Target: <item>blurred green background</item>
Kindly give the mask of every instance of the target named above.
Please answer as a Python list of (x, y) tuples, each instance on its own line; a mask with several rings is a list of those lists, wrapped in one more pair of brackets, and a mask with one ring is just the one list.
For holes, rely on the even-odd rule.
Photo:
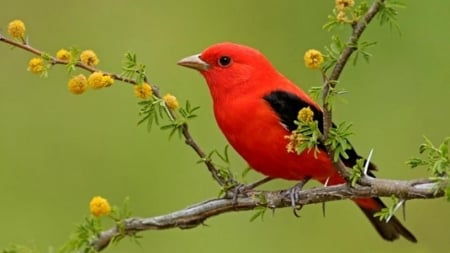
[[(88, 212), (88, 203), (93, 195), (105, 196), (114, 204), (119, 204), (129, 195), (134, 215), (143, 217), (164, 214), (216, 196), (219, 190), (204, 167), (196, 164), (197, 156), (177, 138), (167, 141), (167, 133), (156, 130), (148, 134), (144, 127), (136, 127), (138, 109), (131, 85), (116, 82), (111, 88), (75, 96), (66, 89), (68, 77), (63, 66), (55, 66), (46, 80), (25, 71), (31, 54), (0, 44), (0, 194), (1, 212), (0, 249), (14, 243), (34, 245), (45, 253), (49, 247), (57, 248), (67, 240), (70, 233)], [(21, 1), (1, 2), (0, 32), (5, 35), (8, 22), (19, 17), (26, 23), (31, 45), (53, 54), (62, 47), (76, 46), (82, 49), (94, 49), (100, 57), (100, 68), (120, 73), (123, 55), (128, 50), (136, 52), (140, 61), (147, 65), (151, 82), (160, 85), (162, 92), (174, 93), (183, 103), (187, 99), (200, 106), (199, 117), (191, 125), (192, 133), (205, 150), (220, 149), (227, 143), (214, 122), (208, 90), (200, 75), (175, 64), (182, 57), (196, 53), (214, 42), (232, 41), (250, 45), (261, 50), (279, 70), (305, 89), (320, 84), (320, 75), (303, 67), (303, 52), (310, 48), (322, 49), (330, 40), (330, 34), (320, 29), (333, 7), (334, 1), (179, 1), (50, 1)], [(450, 78), (448, 60), (450, 56), (450, 38), (447, 30), (449, 2), (443, 1), (420, 2), (411, 0), (399, 16), (401, 35), (394, 29), (373, 24), (363, 38), (380, 42), (371, 51), (374, 55), (369, 65), (362, 62), (355, 67), (349, 65), (338, 85), (351, 91), (345, 98), (347, 102), (337, 104), (336, 121), (353, 121), (356, 134), (351, 140), (362, 154), (367, 154), (371, 148), (375, 148), (374, 159), (380, 169), (378, 176), (389, 178), (414, 178), (427, 176), (426, 171), (408, 169), (403, 162), (417, 153), (424, 134), (436, 143), (449, 134)], [(266, 215), (264, 221), (249, 222), (252, 212), (227, 214), (208, 220), (205, 226), (190, 230), (151, 231), (142, 233), (141, 247), (126, 240), (107, 252), (281, 252), (439, 252), (449, 249), (450, 205), (441, 199), (408, 201), (406, 226), (418, 236), (419, 244), (412, 244), (402, 239), (394, 243), (383, 241), (351, 201), (327, 203), (327, 217), (323, 219), (320, 205), (304, 207), (298, 220), (289, 209), (277, 210), (274, 216)], [(233, 168), (239, 174), (246, 164), (233, 152)], [(278, 181), (265, 188), (286, 187), (294, 183)], [(261, 178), (255, 173), (251, 173), (247, 180)]]

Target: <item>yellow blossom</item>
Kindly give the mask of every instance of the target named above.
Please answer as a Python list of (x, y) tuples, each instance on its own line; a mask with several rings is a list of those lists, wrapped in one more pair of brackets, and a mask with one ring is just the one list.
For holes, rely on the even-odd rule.
[(336, 17), (337, 22), (341, 23), (345, 23), (349, 21), (348, 20), (345, 12), (343, 11), (339, 11)]
[(94, 51), (90, 50), (84, 50), (80, 55), (80, 59), (82, 63), (91, 66), (96, 66), (99, 62), (99, 60), (97, 56)]
[(309, 106), (305, 107), (304, 107), (300, 110), (299, 110), (297, 118), (298, 118), (298, 120), (306, 123), (311, 122), (313, 121), (314, 113)]
[(112, 76), (108, 75), (104, 75), (103, 77), (104, 87), (108, 87), (112, 85), (114, 82), (114, 78)]
[(94, 89), (98, 89), (109, 86), (114, 82), (114, 79), (112, 77), (101, 72), (95, 72), (91, 74), (90, 75), (87, 80), (88, 85)]
[(337, 10), (344, 10), (353, 6), (354, 4), (354, 0), (335, 0), (335, 5)]
[(24, 22), (20, 20), (15, 20), (11, 22), (10, 22), (8, 26), (8, 32), (11, 37), (16, 38), (23, 38), (26, 30)]
[(99, 196), (95, 196), (97, 197), (93, 197), (89, 205), (91, 214), (97, 217), (110, 214), (111, 209), (110, 205), (106, 199)]
[(72, 56), (71, 52), (65, 49), (61, 49), (56, 53), (56, 57), (57, 59), (65, 61), (70, 62), (72, 58)]
[(74, 94), (81, 94), (85, 92), (88, 87), (87, 81), (86, 77), (82, 74), (78, 74), (80, 75), (75, 76), (70, 79), (68, 83), (68, 90)]
[(38, 57), (35, 57), (31, 59), (28, 64), (28, 71), (29, 71), (36, 74), (42, 73), (44, 70), (44, 61), (42, 58)]
[(300, 144), (304, 142), (305, 140), (304, 136), (302, 134), (295, 132), (297, 131), (292, 131), (290, 135), (286, 135), (285, 138), (285, 139), (289, 140), (288, 144), (286, 146), (286, 150), (288, 153), (292, 153), (296, 152), (297, 154), (297, 148)]
[(304, 56), (304, 60), (306, 67), (313, 69), (319, 69), (324, 60), (322, 53), (320, 51), (313, 49), (311, 49), (307, 51), (306, 52)]
[(169, 93), (163, 96), (163, 100), (164, 100), (168, 108), (174, 110), (179, 108), (179, 104), (176, 97)]
[(151, 86), (147, 83), (142, 83), (144, 84), (136, 85), (134, 87), (134, 92), (135, 96), (142, 99), (146, 99), (154, 94), (153, 93)]

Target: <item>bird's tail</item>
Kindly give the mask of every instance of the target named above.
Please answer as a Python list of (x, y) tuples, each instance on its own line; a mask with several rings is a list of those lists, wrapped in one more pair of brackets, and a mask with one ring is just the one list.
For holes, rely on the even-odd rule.
[(374, 214), (380, 211), (381, 209), (386, 207), (382, 201), (378, 198), (372, 198), (368, 199), (359, 199), (355, 200), (356, 203), (360, 208), (381, 236), (383, 238), (389, 241), (393, 241), (397, 239), (401, 236), (408, 240), (412, 242), (417, 242), (417, 240), (413, 234), (406, 228), (405, 228), (395, 216), (391, 218), (388, 222), (381, 220), (377, 217), (374, 217)]

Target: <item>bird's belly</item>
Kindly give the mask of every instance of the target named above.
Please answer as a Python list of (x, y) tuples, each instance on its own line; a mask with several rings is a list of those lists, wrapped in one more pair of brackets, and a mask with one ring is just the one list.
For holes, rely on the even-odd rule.
[(288, 152), (286, 146), (290, 141), (284, 137), (290, 133), (280, 126), (274, 128), (266, 128), (262, 127), (255, 129), (247, 129), (244, 127), (232, 132), (236, 134), (226, 136), (228, 140), (233, 147), (248, 163), (251, 168), (267, 176), (277, 178), (281, 178), (289, 180), (301, 180), (306, 177), (310, 177), (319, 181), (323, 182), (336, 173), (326, 153), (320, 150), (314, 155), (314, 150), (306, 151), (300, 154), (293, 152)]

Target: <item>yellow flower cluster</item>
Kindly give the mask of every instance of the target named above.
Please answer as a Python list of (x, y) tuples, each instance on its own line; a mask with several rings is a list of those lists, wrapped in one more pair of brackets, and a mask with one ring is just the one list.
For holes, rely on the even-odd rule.
[[(300, 133), (296, 131), (293, 131), (288, 135), (284, 137), (289, 141), (286, 146), (286, 149), (288, 153), (292, 153), (297, 152), (295, 153), (299, 154), (297, 148), (297, 147), (305, 141), (305, 137)], [(301, 109), (300, 109), (298, 113), (297, 118), (301, 123), (309, 123), (313, 121), (314, 117), (314, 113), (311, 108), (308, 106)]]
[(112, 85), (114, 81), (113, 77), (112, 77), (101, 72), (94, 72), (88, 77), (87, 82), (90, 87), (94, 89), (99, 89), (104, 87), (108, 87)]
[(88, 86), (86, 77), (83, 74), (79, 74), (79, 75), (72, 77), (69, 81), (67, 85), (70, 92), (74, 94), (81, 94), (83, 93), (87, 90)]
[(82, 74), (73, 77), (68, 81), (67, 85), (70, 92), (74, 94), (80, 94), (84, 93), (87, 89), (89, 87), (90, 87), (94, 89), (99, 89), (105, 87), (111, 86), (114, 82), (114, 78), (101, 72), (94, 72), (87, 78)]
[(8, 32), (11, 37), (16, 38), (23, 38), (26, 30), (24, 22), (20, 20), (14, 20), (10, 22), (8, 26)]
[[(99, 71), (95, 71), (87, 77), (85, 75), (81, 74), (74, 76), (66, 83), (69, 91), (74, 94), (82, 94), (90, 87), (93, 89), (98, 89), (111, 86), (115, 81), (114, 77)], [(42, 57), (34, 57), (29, 61), (27, 70), (31, 72), (31, 73), (40, 74), (47, 70), (51, 63)], [(12, 20), (8, 26), (8, 32), (11, 37), (24, 40), (25, 32), (26, 30), (24, 22), (20, 20)], [(99, 59), (93, 50), (83, 50), (79, 56), (79, 60), (81, 63), (91, 67), (96, 67), (99, 63)], [(134, 85), (134, 92), (136, 96), (143, 99), (147, 99), (153, 95), (152, 87), (147, 82), (139, 85)], [(67, 62), (67, 64), (72, 63), (74, 56), (71, 51), (63, 48), (56, 52), (56, 59), (58, 60)], [(169, 109), (174, 109), (180, 108), (178, 102), (175, 96), (168, 94), (163, 97), (163, 99)]]
[(313, 49), (311, 49), (305, 52), (304, 58), (305, 66), (311, 69), (319, 69), (324, 60), (322, 53), (320, 51)]
[(298, 145), (305, 141), (305, 138), (301, 134), (294, 131), (292, 131), (290, 135), (285, 136), (285, 139), (289, 140), (288, 144), (286, 146), (286, 151), (289, 153), (293, 153), (298, 151), (296, 149)]
[(103, 198), (99, 196), (95, 196), (97, 197), (93, 197), (89, 205), (91, 214), (97, 217), (107, 215), (110, 213), (111, 209), (111, 207), (107, 199)]
[(163, 99), (169, 109), (175, 110), (179, 108), (179, 104), (176, 97), (169, 93), (165, 95), (164, 94)]
[(84, 64), (88, 65), (89, 66), (94, 66), (98, 65), (99, 61), (99, 60), (95, 52), (91, 50), (85, 50), (81, 52), (80, 57), (80, 61)]
[(336, 0), (335, 3), (335, 8), (338, 12), (336, 18), (337, 22), (342, 23), (351, 23), (352, 21), (348, 19), (346, 10), (347, 11), (350, 8), (354, 6), (354, 0)]
[(297, 117), (299, 121), (307, 123), (310, 122), (312, 122), (314, 117), (314, 113), (308, 105), (307, 107), (303, 107), (300, 111), (299, 109), (298, 115)]
[(153, 94), (152, 87), (147, 83), (143, 83), (139, 85), (138, 84), (134, 86), (134, 92), (135, 96), (142, 99), (146, 99), (152, 96)]
[(336, 0), (335, 2), (335, 6), (337, 10), (342, 11), (347, 9), (353, 6), (354, 4), (354, 0)]
[(44, 59), (43, 59), (40, 57), (35, 57), (31, 59), (28, 64), (28, 68), (27, 70), (35, 74), (39, 74), (43, 72), (45, 67), (44, 64), (45, 64)]
[(70, 62), (72, 60), (72, 56), (71, 52), (65, 49), (60, 49), (56, 54), (56, 58), (59, 60)]

